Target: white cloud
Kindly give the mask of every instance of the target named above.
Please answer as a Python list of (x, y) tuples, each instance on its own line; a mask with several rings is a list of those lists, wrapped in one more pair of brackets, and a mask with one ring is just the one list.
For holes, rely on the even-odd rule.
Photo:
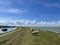
[(28, 11), (24, 10), (12, 8), (13, 9), (8, 9), (8, 12), (17, 13), (24, 13)]
[(3, 7), (6, 6), (4, 7), (12, 5), (11, 1), (9, 0), (0, 0), (0, 7)]
[(28, 11), (26, 10), (18, 9), (14, 8), (10, 8), (8, 9), (0, 9), (0, 12), (9, 13), (26, 13)]
[(0, 20), (0, 25), (4, 25), (13, 26), (34, 26), (47, 27), (60, 27), (60, 21), (57, 21), (53, 22), (55, 21), (51, 22), (41, 21), (40, 22), (35, 20), (13, 20), (15, 21), (9, 20)]
[(42, 5), (45, 7), (55, 7), (60, 8), (60, 4), (55, 2), (56, 3), (43, 3)]
[[(14, 8), (14, 1), (10, 0), (0, 0), (0, 12), (5, 13), (24, 13), (28, 12), (28, 11), (24, 9), (12, 8), (13, 6)], [(16, 1), (16, 3), (17, 3), (17, 2)]]
[(10, 25), (14, 24), (14, 21), (8, 20), (0, 20), (0, 25)]
[(51, 26), (49, 27), (60, 27), (60, 21), (57, 21), (53, 22), (55, 21), (51, 22), (44, 22), (46, 21), (42, 22), (44, 21), (37, 23), (38, 24), (41, 26), (47, 27)]
[(26, 10), (25, 10), (14, 8), (10, 8), (14, 6), (13, 2), (14, 4), (14, 1), (10, 0), (0, 0), (0, 12), (5, 13), (24, 13), (28, 11)]
[(4, 2), (4, 0), (0, 0), (0, 4), (3, 5), (10, 5), (11, 3), (10, 2), (5, 0)]
[(60, 2), (56, 0), (57, 1), (49, 0), (41, 0), (39, 4), (45, 7), (55, 7), (60, 8)]

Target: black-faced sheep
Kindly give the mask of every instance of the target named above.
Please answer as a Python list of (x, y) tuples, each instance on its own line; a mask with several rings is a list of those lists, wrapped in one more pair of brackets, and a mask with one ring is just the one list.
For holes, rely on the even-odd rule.
[(39, 31), (40, 30), (36, 30), (31, 33), (34, 35), (38, 35)]

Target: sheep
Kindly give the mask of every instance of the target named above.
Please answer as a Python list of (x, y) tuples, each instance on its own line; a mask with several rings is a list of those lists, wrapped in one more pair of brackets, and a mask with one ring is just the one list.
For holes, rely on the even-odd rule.
[(40, 30), (36, 30), (31, 33), (34, 35), (38, 35), (39, 31)]
[(32, 29), (31, 27), (31, 31), (34, 31), (33, 27)]
[(57, 36), (60, 37), (60, 35)]
[(43, 32), (48, 32), (45, 30), (43, 30)]

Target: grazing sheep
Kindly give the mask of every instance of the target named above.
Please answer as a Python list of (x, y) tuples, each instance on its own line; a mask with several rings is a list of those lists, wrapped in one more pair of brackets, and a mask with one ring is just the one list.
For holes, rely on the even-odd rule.
[(32, 29), (31, 27), (31, 31), (34, 31), (33, 27)]
[(43, 32), (46, 32), (46, 30), (43, 30)]
[(57, 36), (60, 37), (60, 35)]
[(36, 30), (31, 33), (34, 35), (38, 35), (39, 31), (40, 30)]

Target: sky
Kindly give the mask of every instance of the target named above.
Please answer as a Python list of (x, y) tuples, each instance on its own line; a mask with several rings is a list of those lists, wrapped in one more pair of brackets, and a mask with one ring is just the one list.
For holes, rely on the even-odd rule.
[(47, 27), (60, 27), (60, 0), (0, 0), (0, 25), (4, 25), (13, 26), (34, 26)]

